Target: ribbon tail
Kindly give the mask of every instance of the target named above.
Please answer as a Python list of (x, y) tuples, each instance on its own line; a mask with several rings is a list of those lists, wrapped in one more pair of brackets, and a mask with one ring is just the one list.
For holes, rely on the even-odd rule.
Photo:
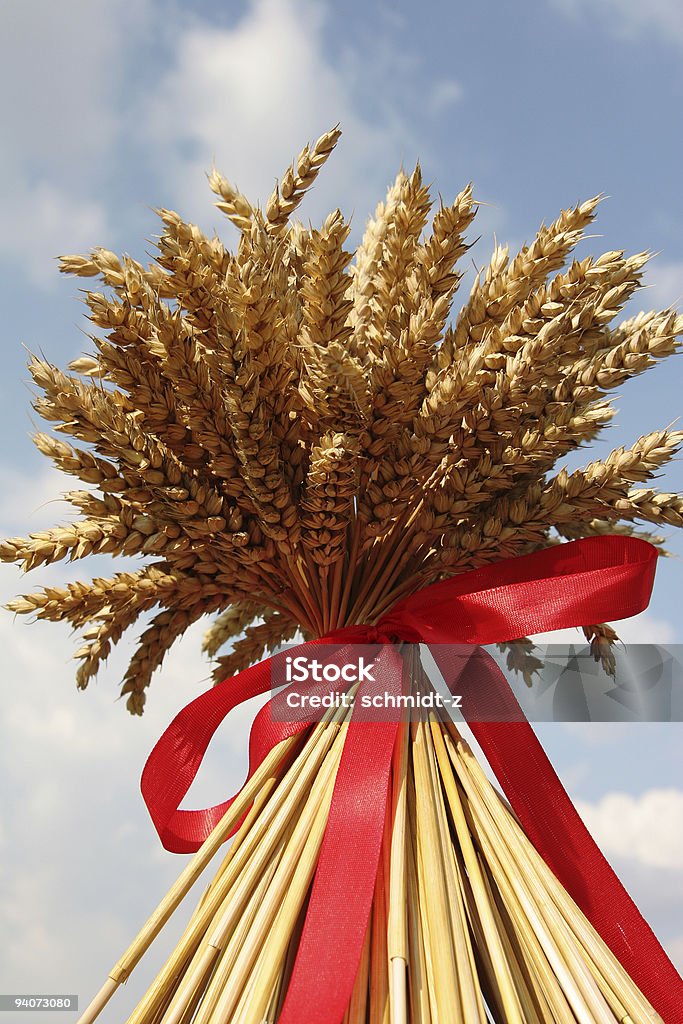
[(463, 698), (462, 711), (531, 842), (666, 1024), (683, 1024), (683, 980), (583, 823), (519, 705), (503, 673), (488, 655), (480, 650), (477, 657), (463, 660), (461, 649), (436, 644), (430, 649), (449, 687), (456, 685)]
[[(359, 965), (370, 914), (381, 852), (393, 752), (399, 721), (359, 721), (355, 712), (350, 723), (337, 775), (328, 819), (301, 939), (279, 1024), (340, 1024), (349, 1002)], [(390, 648), (384, 648), (376, 665), (383, 663), (385, 672), (378, 672), (377, 682), (384, 689), (400, 692), (402, 661)]]

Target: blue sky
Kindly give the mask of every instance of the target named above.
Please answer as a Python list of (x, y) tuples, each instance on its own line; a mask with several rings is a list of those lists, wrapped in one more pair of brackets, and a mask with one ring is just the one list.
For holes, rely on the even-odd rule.
[[(301, 213), (316, 222), (337, 205), (353, 217), (353, 240), (402, 161), (409, 168), (420, 158), (425, 178), (448, 200), (471, 179), (481, 203), (470, 264), (482, 265), (495, 237), (517, 247), (566, 206), (601, 191), (609, 195), (581, 252), (650, 249), (658, 253), (632, 309), (660, 307), (683, 299), (683, 193), (680, 189), (683, 13), (679, 0), (523, 0), (519, 3), (316, 3), (275, 0), (232, 4), (110, 0), (14, 0), (0, 10), (0, 32), (6, 47), (0, 71), (3, 141), (0, 167), (0, 283), (3, 317), (1, 532), (18, 533), (54, 523), (64, 511), (50, 500), (67, 485), (49, 471), (32, 447), (26, 347), (63, 366), (88, 346), (77, 282), (58, 276), (54, 256), (99, 245), (143, 257), (158, 226), (151, 207), (170, 206), (203, 227), (231, 236), (212, 204), (205, 176), (213, 161), (251, 197), (262, 199), (302, 145), (340, 120), (345, 136)], [(77, 695), (72, 682), (71, 638), (58, 626), (29, 627), (4, 615), (0, 622), (6, 684), (0, 738), (0, 888), (0, 937), (8, 943), (0, 971), (0, 989), (78, 990), (85, 1001), (141, 921), (141, 913), (179, 871), (179, 860), (159, 851), (136, 787), (145, 755), (169, 718), (207, 679), (195, 629), (183, 642), (154, 686), (143, 721), (130, 721), (113, 697), (129, 646), (124, 643), (93, 691)], [(591, 826), (677, 961), (683, 962), (683, 895), (683, 848), (682, 725), (540, 727), (543, 741)], [(611, 443), (625, 443), (680, 416), (681, 364), (675, 361), (624, 387)], [(624, 627), (629, 640), (683, 641), (679, 604), (683, 539), (671, 537), (677, 558), (660, 563), (655, 597), (643, 621)], [(239, 780), (247, 717), (219, 740), (201, 786), (210, 800)], [(59, 566), (36, 576), (35, 585), (84, 575), (84, 568)], [(108, 1019), (113, 1021), (140, 994), (135, 977)], [(23, 586), (12, 569), (4, 569), (0, 581), (6, 598)], [(660, 483), (669, 490), (682, 487), (683, 475), (677, 462)]]

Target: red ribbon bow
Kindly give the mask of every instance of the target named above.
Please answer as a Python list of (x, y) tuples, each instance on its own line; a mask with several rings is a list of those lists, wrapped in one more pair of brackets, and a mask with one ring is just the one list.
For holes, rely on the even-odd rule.
[[(581, 540), (477, 569), (427, 587), (399, 603), (374, 626), (352, 626), (288, 651), (313, 655), (317, 645), (340, 644), (359, 643), (384, 643), (373, 669), (379, 690), (400, 693), (402, 660), (389, 644), (393, 640), (427, 643), (447, 684), (463, 696), (463, 713), (532, 843), (667, 1024), (683, 1024), (683, 981), (584, 826), (500, 670), (490, 658), (467, 659), (454, 645), (485, 645), (570, 626), (616, 620), (637, 614), (647, 606), (653, 585), (657, 550), (637, 539), (609, 536)], [(380, 854), (397, 722), (358, 720), (355, 711), (347, 734), (297, 957), (279, 1024), (339, 1024), (349, 1003), (368, 922)], [(273, 659), (267, 659), (201, 695), (178, 714), (149, 755), (141, 780), (142, 793), (164, 847), (177, 853), (197, 850), (233, 801), (202, 810), (178, 810), (197, 772), (212, 735), (232, 708), (271, 688)], [(274, 745), (312, 723), (272, 721), (270, 701), (256, 716), (250, 734), (250, 776)], [(476, 660), (478, 672), (467, 670)]]

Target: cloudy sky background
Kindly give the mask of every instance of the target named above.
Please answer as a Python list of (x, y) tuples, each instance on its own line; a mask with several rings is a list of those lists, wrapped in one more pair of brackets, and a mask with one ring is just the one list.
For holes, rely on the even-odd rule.
[[(337, 205), (353, 217), (353, 241), (402, 161), (409, 170), (419, 156), (426, 178), (448, 201), (471, 179), (481, 202), (471, 263), (481, 266), (495, 238), (519, 246), (563, 207), (600, 192), (608, 193), (592, 237), (579, 251), (652, 249), (658, 253), (635, 305), (658, 308), (683, 298), (683, 194), (680, 189), (683, 9), (677, 0), (643, 4), (635, 0), (525, 0), (521, 3), (448, 4), (318, 3), (266, 0), (242, 3), (100, 0), (10, 0), (0, 8), (2, 143), (0, 162), (0, 257), (3, 321), (1, 534), (17, 534), (51, 525), (67, 512), (54, 497), (69, 485), (46, 467), (29, 440), (32, 424), (25, 366), (28, 348), (63, 366), (88, 346), (77, 282), (57, 275), (54, 256), (100, 245), (143, 259), (158, 228), (152, 206), (172, 207), (204, 228), (231, 236), (212, 204), (205, 176), (213, 161), (251, 197), (264, 200), (296, 151), (340, 120), (345, 134), (301, 212), (315, 222)], [(3, 694), (0, 734), (0, 992), (78, 992), (82, 1008), (180, 869), (181, 860), (161, 850), (139, 796), (138, 780), (146, 755), (167, 722), (208, 680), (198, 649), (202, 624), (188, 633), (154, 683), (143, 720), (131, 720), (114, 697), (134, 639), (122, 643), (95, 687), (80, 695), (73, 686), (73, 637), (55, 624), (28, 625), (0, 615)], [(592, 830), (676, 962), (683, 965), (683, 725), (579, 725), (539, 726), (541, 739)], [(680, 413), (681, 366), (662, 366), (624, 389), (611, 441), (618, 445), (674, 420)], [(678, 556), (660, 564), (656, 593), (648, 613), (621, 630), (627, 641), (683, 642), (680, 612), (681, 563)], [(244, 769), (249, 709), (243, 710), (215, 742), (193, 797), (213, 802), (239, 785)], [(180, 926), (177, 922), (101, 1019), (123, 1020)], [(77, 565), (37, 571), (34, 586), (85, 576)], [(6, 566), (0, 578), (2, 600), (28, 585)], [(661, 482), (669, 490), (683, 484), (680, 463)], [(683, 543), (673, 536), (670, 547), (680, 557)]]

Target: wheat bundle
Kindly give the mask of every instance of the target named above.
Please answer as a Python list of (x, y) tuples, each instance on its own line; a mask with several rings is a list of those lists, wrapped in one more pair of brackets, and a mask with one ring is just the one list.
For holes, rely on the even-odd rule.
[[(11, 602), (10, 609), (84, 630), (76, 683), (85, 689), (123, 633), (154, 608), (121, 685), (129, 712), (141, 715), (151, 677), (176, 639), (203, 615), (216, 615), (203, 641), (219, 682), (239, 672), (297, 634), (309, 640), (352, 625), (376, 623), (400, 601), (433, 583), (499, 561), (590, 536), (627, 534), (661, 546), (663, 539), (634, 525), (683, 526), (683, 497), (654, 490), (647, 483), (677, 452), (683, 433), (661, 429), (570, 474), (555, 463), (596, 438), (614, 415), (610, 391), (677, 350), (683, 318), (670, 308), (612, 323), (639, 286), (648, 253), (568, 260), (595, 214), (599, 196), (564, 211), (513, 258), (498, 245), (454, 322), (448, 320), (476, 207), (471, 186), (435, 211), (420, 172), (399, 173), (353, 254), (344, 248), (350, 228), (338, 209), (316, 230), (292, 217), (340, 137), (336, 128), (298, 156), (261, 210), (215, 170), (209, 178), (219, 206), (240, 232), (235, 253), (165, 208), (156, 259), (147, 266), (103, 249), (61, 259), (63, 272), (101, 280), (106, 292), (86, 291), (95, 350), (63, 371), (35, 357), (29, 367), (40, 392), (34, 407), (62, 437), (36, 433), (36, 445), (59, 468), (89, 486), (64, 495), (80, 515), (67, 525), (2, 542), (0, 556), (29, 568), (97, 553), (135, 556), (136, 570), (30, 593)], [(451, 720), (434, 712), (397, 729), (372, 908), (345, 1022), (534, 1022), (650, 1024), (662, 1020), (539, 854), (510, 806), (493, 788)], [(236, 834), (173, 953), (129, 1019), (129, 1024), (257, 1024), (280, 1017), (301, 936), (351, 711), (337, 707), (311, 728), (274, 746), (115, 968), (81, 1021), (93, 1021), (236, 825)], [(611, 672), (615, 630), (604, 622), (582, 623), (595, 656)], [(509, 636), (509, 666), (531, 676), (537, 663), (527, 638)], [(410, 688), (429, 688), (415, 644), (401, 647)]]

